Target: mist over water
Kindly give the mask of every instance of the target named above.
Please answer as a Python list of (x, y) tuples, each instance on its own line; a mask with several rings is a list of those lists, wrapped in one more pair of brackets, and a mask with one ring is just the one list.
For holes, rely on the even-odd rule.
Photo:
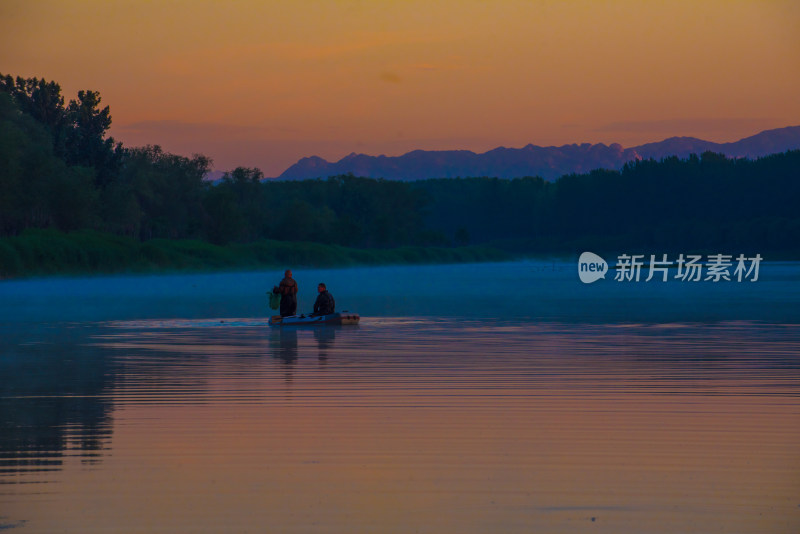
[(269, 328), (266, 294), (283, 272), (50, 279), (0, 282), (0, 529), (23, 532), (141, 531), (146, 532), (665, 532), (796, 533), (800, 528), (800, 264), (765, 263), (757, 283), (615, 282), (612, 276), (589, 285), (580, 283), (574, 263), (528, 262), (293, 271), (300, 287), (299, 311), (310, 311), (317, 282), (326, 282), (340, 309), (362, 314), (358, 327)]
[[(695, 322), (729, 320), (797, 322), (800, 317), (800, 264), (789, 262), (762, 263), (758, 281), (684, 282), (672, 279), (631, 282), (615, 282), (612, 274), (590, 285), (579, 282), (576, 263), (522, 261), (493, 264), (375, 267), (336, 269), (293, 269), (294, 275), (300, 286), (298, 312), (312, 311), (318, 282), (325, 282), (336, 299), (337, 309), (355, 311), (364, 316), (482, 318), (506, 320), (581, 322)], [(267, 293), (283, 276), (282, 269), (269, 272), (254, 272), (148, 276), (120, 276), (9, 281), (0, 284), (0, 321), (9, 322), (101, 321), (152, 318), (268, 318)]]

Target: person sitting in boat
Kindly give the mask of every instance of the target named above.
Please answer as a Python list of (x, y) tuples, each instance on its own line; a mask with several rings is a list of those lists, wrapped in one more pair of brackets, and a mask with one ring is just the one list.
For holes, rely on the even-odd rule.
[(280, 282), (278, 286), (273, 288), (273, 292), (281, 294), (280, 308), (279, 312), (281, 317), (296, 315), (297, 305), (297, 297), (298, 287), (297, 283), (292, 277), (292, 270), (285, 270), (285, 276)]
[(312, 316), (316, 316), (333, 314), (335, 311), (335, 301), (332, 295), (328, 292), (325, 284), (321, 282), (318, 286), (318, 295), (314, 305), (314, 310)]

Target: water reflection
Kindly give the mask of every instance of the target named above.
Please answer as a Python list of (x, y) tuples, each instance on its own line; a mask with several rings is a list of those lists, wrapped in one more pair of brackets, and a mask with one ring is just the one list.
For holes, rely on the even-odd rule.
[(591, 528), (598, 532), (708, 532), (716, 527), (743, 532), (795, 532), (798, 483), (796, 445), (800, 436), (800, 333), (798, 326), (749, 323), (570, 324), (515, 321), (438, 320), (388, 317), (364, 320), (360, 327), (270, 328), (257, 319), (143, 321), (98, 325), (42, 335), (37, 331), (4, 336), (0, 360), (1, 482), (40, 483), (32, 492), (17, 484), (0, 491), (0, 529), (26, 521), (22, 532), (110, 530), (125, 516), (177, 533), (201, 524), (209, 532), (250, 531), (309, 532), (324, 524), (329, 531), (560, 532)]
[(316, 340), (318, 348), (318, 358), (321, 364), (327, 363), (328, 357), (334, 344), (336, 336), (336, 329), (342, 327), (330, 326), (323, 326), (313, 331), (314, 339)]
[[(345, 328), (351, 331), (358, 329), (356, 325), (344, 327), (339, 325), (320, 325), (311, 327), (295, 327), (271, 328), (269, 335), (269, 347), (271, 355), (289, 366), (296, 363), (300, 355), (298, 340), (299, 335), (307, 338), (312, 337), (315, 343), (318, 361), (322, 364), (326, 363), (334, 348), (337, 332)], [(306, 353), (311, 354), (311, 347), (305, 347)]]
[(100, 351), (86, 344), (87, 329), (69, 325), (52, 328), (40, 327), (25, 331), (3, 328), (0, 335), (0, 484), (44, 482), (48, 473), (60, 470), (67, 456), (78, 456), (83, 464), (95, 463), (107, 449), (111, 434), (113, 405), (111, 398), (116, 372), (115, 364)]
[(270, 346), (273, 356), (288, 365), (294, 364), (298, 358), (298, 333), (296, 328), (272, 328), (270, 331)]

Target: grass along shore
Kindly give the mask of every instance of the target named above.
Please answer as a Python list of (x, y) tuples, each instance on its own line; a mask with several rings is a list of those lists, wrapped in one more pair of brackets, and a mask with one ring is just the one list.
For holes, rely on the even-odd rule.
[(291, 242), (264, 240), (251, 243), (220, 246), (197, 240), (178, 240), (156, 239), (143, 242), (130, 238), (86, 230), (68, 233), (51, 230), (27, 230), (18, 236), (0, 238), (0, 278), (20, 278), (37, 276), (223, 270), (277, 267), (336, 267), (356, 265), (376, 265), (504, 261), (513, 257), (508, 253), (494, 248), (478, 246), (449, 247), (402, 247), (387, 249), (361, 249), (307, 242)]

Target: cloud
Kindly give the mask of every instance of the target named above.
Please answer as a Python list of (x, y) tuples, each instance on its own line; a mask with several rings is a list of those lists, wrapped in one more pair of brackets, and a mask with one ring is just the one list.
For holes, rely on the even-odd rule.
[(157, 144), (168, 152), (186, 156), (199, 153), (212, 158), (214, 169), (220, 171), (231, 170), (238, 166), (258, 167), (268, 176), (277, 176), (302, 157), (317, 155), (331, 161), (337, 161), (350, 152), (358, 151), (370, 154), (400, 155), (415, 149), (422, 148), (437, 150), (468, 148), (486, 150), (495, 146), (484, 138), (475, 138), (463, 136), (451, 136), (443, 138), (365, 138), (361, 140), (332, 135), (313, 137), (266, 126), (168, 120), (152, 120), (112, 125), (111, 135), (129, 147)]
[(686, 133), (748, 129), (762, 129), (774, 127), (778, 120), (770, 117), (706, 118), (682, 118), (611, 122), (594, 129), (598, 132), (624, 132), (643, 133), (654, 132), (658, 133), (665, 132), (682, 132)]
[(384, 71), (380, 73), (379, 78), (385, 82), (398, 84), (402, 82), (402, 78), (396, 74), (391, 72)]
[(119, 134), (137, 135), (146, 134), (158, 134), (194, 138), (212, 136), (224, 136), (230, 138), (267, 138), (275, 136), (282, 136), (300, 135), (301, 131), (291, 128), (279, 128), (263, 126), (205, 122), (192, 122), (176, 120), (152, 120), (127, 123), (113, 123), (112, 132)]
[(264, 61), (309, 62), (363, 58), (365, 53), (392, 48), (403, 49), (408, 47), (431, 46), (446, 41), (444, 36), (433, 36), (397, 31), (363, 31), (350, 33), (344, 38), (338, 35), (336, 41), (320, 36), (314, 41), (299, 39), (270, 40), (266, 42), (230, 43), (213, 42), (170, 54), (163, 54), (159, 60), (159, 64), (162, 70), (171, 73), (196, 63), (200, 57), (204, 65), (250, 65)]
[(458, 64), (446, 64), (438, 63), (440, 64), (428, 63), (417, 63), (409, 65), (409, 68), (417, 70), (428, 71), (447, 71), (462, 70), (465, 66)]

